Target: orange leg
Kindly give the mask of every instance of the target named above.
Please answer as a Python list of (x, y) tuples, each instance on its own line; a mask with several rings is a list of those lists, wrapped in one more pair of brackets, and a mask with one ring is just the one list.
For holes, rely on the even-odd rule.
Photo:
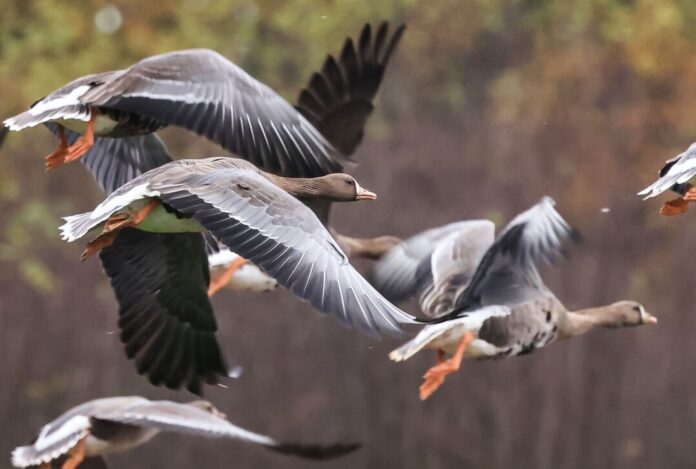
[(243, 265), (248, 261), (241, 257), (230, 263), (226, 269), (221, 273), (216, 275), (211, 279), (208, 291), (208, 295), (211, 297), (227, 285), (233, 276), (234, 273)]
[(94, 124), (96, 120), (97, 114), (93, 109), (90, 119), (87, 124), (85, 134), (67, 149), (67, 153), (65, 157), (65, 164), (76, 160), (91, 148), (94, 143)]
[(46, 162), (45, 166), (47, 172), (52, 170), (64, 163), (68, 148), (68, 144), (64, 132), (64, 128), (61, 126), (59, 126), (59, 145), (57, 149), (51, 154), (45, 158)]
[[(420, 399), (425, 400), (437, 390), (444, 382), (446, 376), (458, 370), (461, 364), (466, 349), (469, 344), (474, 338), (473, 333), (467, 332), (462, 336), (457, 349), (453, 357), (447, 360), (443, 361), (432, 367), (425, 373), (423, 377), (425, 381), (420, 387)], [(441, 350), (438, 356), (438, 362), (442, 357)]]
[(92, 240), (87, 243), (86, 248), (82, 253), (80, 257), (81, 261), (83, 262), (96, 253), (105, 248), (112, 245), (115, 240), (118, 233), (117, 231), (111, 231), (113, 232), (104, 233), (100, 235), (96, 238)]
[(62, 464), (62, 469), (76, 469), (83, 461), (85, 457), (85, 441), (87, 437), (83, 437), (68, 453), (68, 459)]

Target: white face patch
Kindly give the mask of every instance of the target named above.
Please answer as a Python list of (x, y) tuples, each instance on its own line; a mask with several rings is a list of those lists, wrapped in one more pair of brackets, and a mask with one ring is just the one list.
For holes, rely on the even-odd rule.
[(36, 104), (34, 107), (29, 110), (29, 113), (36, 116), (45, 112), (57, 109), (66, 106), (78, 105), (82, 103), (77, 99), (87, 92), (91, 87), (88, 85), (84, 85), (76, 88), (66, 95), (53, 99), (45, 99)]

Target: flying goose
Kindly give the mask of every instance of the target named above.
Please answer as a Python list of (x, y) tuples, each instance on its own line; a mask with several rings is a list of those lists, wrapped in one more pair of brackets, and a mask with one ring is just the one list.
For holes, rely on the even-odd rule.
[[(364, 25), (357, 41), (347, 38), (338, 58), (328, 55), (320, 71), (313, 74), (307, 86), (300, 92), (296, 110), (336, 148), (345, 155), (351, 155), (363, 139), (365, 123), (374, 109), (373, 101), (379, 88), (388, 63), (404, 32), (405, 26), (401, 25), (390, 35), (388, 22), (383, 22), (374, 31), (369, 23)], [(110, 193), (136, 176), (173, 160), (165, 145), (154, 132), (149, 134), (112, 138), (95, 137), (94, 142), (81, 159), (84, 166), (88, 169), (105, 192)], [(207, 246), (212, 249), (211, 255), (217, 253), (209, 292), (214, 294), (226, 285), (234, 289), (264, 290), (273, 288), (273, 280), (226, 248), (218, 249), (213, 241)], [(382, 236), (374, 238), (353, 238), (332, 231), (335, 239), (349, 258), (377, 258), (401, 240), (392, 236)], [(241, 155), (268, 171), (278, 173), (278, 168), (265, 163), (264, 146), (256, 146)], [(49, 122), (45, 125), (69, 145), (74, 145), (80, 138), (79, 134), (57, 123)], [(330, 201), (313, 200), (308, 202), (326, 225), (329, 220)], [(329, 174), (329, 170), (320, 173), (298, 166), (295, 175), (306, 177)], [(219, 264), (222, 259), (231, 259), (226, 265)], [(341, 166), (334, 166), (331, 171), (339, 170)]]
[[(383, 23), (373, 37), (370, 24), (364, 26), (357, 46), (351, 39), (347, 39), (338, 62), (330, 55), (321, 72), (313, 75), (308, 86), (301, 93), (296, 109), (271, 89), (216, 52), (206, 49), (176, 51), (146, 58), (126, 69), (81, 77), (34, 103), (29, 110), (4, 121), (5, 126), (15, 131), (45, 123), (53, 123), (60, 140), (59, 148), (47, 158), (47, 168), (51, 169), (79, 158), (92, 147), (98, 137), (125, 138), (149, 134), (169, 125), (180, 126), (207, 138), (264, 170), (285, 176), (313, 177), (341, 171), (343, 163), (361, 141), (364, 124), (372, 110), (372, 101), (381, 82), (384, 69), (404, 30), (403, 25), (388, 39), (388, 23)], [(75, 132), (83, 136), (68, 140)]]
[[(438, 363), (424, 375), (425, 381), (420, 388), (420, 399), (427, 399), (444, 381), (446, 376), (458, 369), (463, 358), (487, 359), (506, 358), (531, 352), (555, 341), (580, 335), (598, 327), (622, 327), (657, 323), (657, 319), (645, 310), (643, 306), (633, 301), (620, 301), (609, 305), (569, 312), (541, 280), (536, 265), (541, 261), (550, 262), (560, 253), (562, 240), (573, 232), (554, 208), (554, 201), (546, 196), (536, 205), (514, 218), (496, 240), (489, 246), (475, 270), (463, 262), (462, 271), (469, 280), (467, 286), (454, 301), (452, 311), (442, 317), (439, 323), (425, 326), (413, 339), (390, 353), (390, 358), (395, 361), (406, 360), (424, 348), (438, 350)], [(444, 353), (454, 354), (449, 360), (443, 360)]]
[(193, 160), (179, 160), (154, 169), (132, 180), (111, 194), (91, 212), (66, 218), (61, 230), (64, 240), (73, 241), (93, 232), (101, 233), (88, 244), (87, 254), (101, 250), (100, 256), (120, 304), (121, 339), (125, 344), (128, 357), (135, 359), (139, 373), (147, 375), (153, 384), (176, 388), (186, 385), (191, 392), (200, 393), (201, 381), (215, 384), (218, 375), (226, 375), (226, 367), (215, 334), (217, 327), (207, 293), (209, 274), (202, 231), (207, 230), (230, 249), (252, 262), (286, 288), (321, 312), (334, 314), (347, 326), (356, 326), (374, 337), (382, 333), (399, 334), (401, 324), (414, 323), (414, 318), (389, 303), (352, 267), (346, 256), (311, 210), (296, 198), (329, 198), (335, 201), (370, 200), (377, 196), (363, 188), (350, 176), (338, 173), (311, 179), (292, 179), (266, 174), (245, 160), (225, 157)]
[(336, 444), (327, 446), (290, 444), (279, 442), (267, 436), (249, 431), (233, 424), (209, 402), (200, 400), (187, 403), (177, 403), (169, 401), (153, 401), (137, 396), (126, 396), (96, 399), (86, 402), (69, 410), (53, 421), (43, 426), (37, 438), (31, 445), (16, 447), (12, 453), (12, 466), (20, 468), (38, 466), (42, 469), (49, 469), (55, 461), (63, 458), (62, 469), (75, 469), (87, 458), (100, 458), (107, 454), (124, 452), (144, 444), (161, 432), (168, 432), (208, 438), (228, 438), (262, 446), (280, 453), (311, 459), (330, 459), (344, 455), (359, 448), (360, 444)]
[(693, 179), (696, 174), (696, 143), (692, 143), (686, 151), (667, 161), (660, 171), (658, 180), (637, 194), (645, 196), (644, 200), (654, 197), (667, 190), (671, 190), (681, 196), (664, 203), (660, 209), (660, 213), (667, 216), (678, 215), (687, 211), (689, 202), (696, 201), (696, 190)]

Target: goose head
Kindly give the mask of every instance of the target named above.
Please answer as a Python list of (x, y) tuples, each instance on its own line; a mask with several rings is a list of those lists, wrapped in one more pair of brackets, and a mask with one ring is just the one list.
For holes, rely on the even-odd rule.
[(340, 202), (370, 200), (374, 200), (378, 197), (376, 194), (363, 188), (354, 177), (344, 173), (334, 173), (318, 178), (317, 181), (319, 184), (318, 191), (325, 197), (333, 201)]
[(620, 301), (607, 306), (607, 312), (611, 319), (606, 326), (613, 327), (626, 327), (644, 325), (654, 325), (658, 322), (657, 318), (648, 312), (640, 303), (633, 301)]

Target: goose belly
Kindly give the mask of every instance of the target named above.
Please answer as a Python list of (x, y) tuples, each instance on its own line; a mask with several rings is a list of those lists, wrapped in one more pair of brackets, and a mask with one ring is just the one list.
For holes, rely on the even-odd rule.
[[(167, 211), (163, 205), (159, 203), (137, 227), (139, 230), (156, 233), (171, 233), (200, 232), (205, 231), (203, 227), (198, 221), (193, 218), (183, 218), (177, 217), (175, 213)], [(129, 209), (136, 214), (150, 199), (142, 199), (142, 200), (130, 205)]]
[(101, 439), (91, 434), (88, 435), (85, 441), (85, 457), (91, 457), (112, 453), (124, 452), (139, 446), (145, 443), (154, 437), (159, 431), (153, 428), (135, 427), (129, 427), (127, 431), (117, 432), (112, 438), (106, 439)]
[[(95, 120), (94, 127), (94, 134), (97, 136), (107, 136), (112, 133), (119, 123), (118, 121), (114, 120), (108, 116), (103, 114), (98, 114)], [(71, 130), (80, 134), (85, 134), (88, 122), (77, 119), (61, 119), (56, 121), (56, 122), (70, 130)]]

